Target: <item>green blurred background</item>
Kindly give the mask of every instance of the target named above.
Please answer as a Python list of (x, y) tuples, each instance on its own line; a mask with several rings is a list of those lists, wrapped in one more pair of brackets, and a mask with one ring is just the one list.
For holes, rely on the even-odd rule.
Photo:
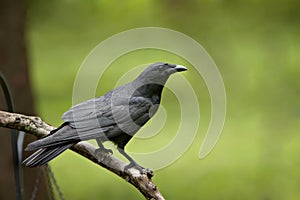
[[(300, 87), (299, 83), (300, 71), (300, 21), (299, 2), (295, 0), (263, 1), (231, 1), (213, 0), (191, 1), (169, 0), (165, 1), (153, 0), (138, 0), (118, 1), (98, 0), (82, 1), (56, 0), (47, 2), (40, 0), (28, 0), (28, 31), (27, 36), (29, 47), (32, 84), (34, 88), (37, 109), (40, 116), (50, 124), (57, 126), (61, 123), (61, 116), (72, 104), (72, 90), (76, 74), (83, 60), (96, 45), (114, 34), (133, 28), (151, 26), (170, 28), (188, 35), (198, 41), (208, 52), (216, 63), (223, 77), (227, 95), (227, 118), (221, 138), (212, 153), (202, 161), (197, 158), (210, 117), (210, 99), (204, 82), (186, 62), (177, 56), (168, 53), (151, 50), (134, 53), (124, 56), (112, 64), (100, 81), (97, 94), (100, 95), (114, 87), (119, 77), (136, 64), (151, 62), (156, 59), (188, 65), (189, 69), (184, 75), (192, 84), (199, 100), (201, 112), (200, 128), (194, 142), (181, 158), (166, 168), (156, 171), (154, 179), (164, 196), (169, 199), (300, 199), (300, 149), (299, 145), (300, 111)], [(50, 162), (66, 199), (143, 199), (137, 190), (122, 179), (70, 151)], [(168, 100), (176, 98), (166, 89), (162, 103), (169, 113), (174, 110), (174, 117), (169, 117), (164, 131), (166, 135), (159, 135), (163, 144), (171, 138), (178, 120), (178, 102)], [(143, 148), (152, 148), (151, 144), (132, 140), (126, 148), (130, 151), (139, 151)]]

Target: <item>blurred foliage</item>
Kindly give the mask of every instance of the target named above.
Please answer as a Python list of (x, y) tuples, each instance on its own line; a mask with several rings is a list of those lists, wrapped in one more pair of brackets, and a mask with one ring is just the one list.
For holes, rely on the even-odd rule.
[[(223, 76), (227, 94), (227, 119), (222, 136), (213, 152), (203, 160), (196, 158), (210, 118), (210, 99), (204, 83), (192, 68), (183, 75), (191, 81), (200, 103), (201, 115), (200, 129), (192, 145), (182, 157), (170, 166), (156, 172), (154, 179), (167, 199), (299, 199), (300, 175), (299, 139), (300, 95), (299, 79), (300, 75), (300, 22), (299, 1), (293, 0), (265, 1), (253, 0), (248, 2), (235, 0), (230, 1), (220, 0), (185, 1), (175, 0), (114, 1), (102, 0), (81, 1), (57, 0), (46, 2), (39, 0), (28, 0), (28, 39), (33, 83), (39, 114), (48, 122), (57, 126), (61, 123), (60, 116), (72, 105), (72, 90), (77, 71), (87, 54), (99, 43), (114, 34), (136, 27), (155, 26), (173, 29), (189, 35), (196, 40), (207, 50), (218, 66)], [(142, 199), (141, 195), (124, 181), (109, 172), (70, 152), (66, 152), (51, 162), (58, 180), (67, 199)], [(162, 58), (184, 64), (184, 60), (165, 52), (159, 52), (150, 50), (124, 56), (111, 65), (101, 79), (97, 92), (100, 95), (114, 87), (117, 81), (130, 67), (142, 62), (147, 63), (156, 58)], [(168, 100), (174, 97), (171, 92), (165, 90), (163, 104), (169, 110), (178, 110), (178, 103)], [(126, 149), (139, 151), (144, 148), (153, 148), (152, 143), (142, 143), (137, 139), (130, 142)], [(173, 129), (172, 124), (176, 124), (179, 120), (176, 114), (165, 127), (169, 135), (159, 139), (164, 142), (171, 138)]]

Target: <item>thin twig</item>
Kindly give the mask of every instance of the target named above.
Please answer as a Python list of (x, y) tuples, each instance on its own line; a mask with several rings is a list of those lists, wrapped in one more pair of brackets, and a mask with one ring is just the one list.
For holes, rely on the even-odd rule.
[[(119, 176), (127, 181), (138, 189), (144, 196), (147, 199), (164, 200), (164, 198), (161, 194), (157, 187), (152, 181), (153, 172), (149, 171), (144, 174), (141, 174), (140, 171), (134, 168), (129, 168), (128, 170), (124, 170), (127, 163), (116, 158), (109, 154), (103, 153), (99, 153), (95, 154), (96, 147), (90, 143), (82, 141), (71, 147), (71, 149), (84, 157), (97, 164), (105, 168)], [(20, 114), (0, 111), (0, 127), (5, 127), (7, 128), (19, 130), (36, 136), (38, 139), (48, 134), (52, 130), (56, 128), (44, 122), (41, 118), (34, 116), (28, 116)]]

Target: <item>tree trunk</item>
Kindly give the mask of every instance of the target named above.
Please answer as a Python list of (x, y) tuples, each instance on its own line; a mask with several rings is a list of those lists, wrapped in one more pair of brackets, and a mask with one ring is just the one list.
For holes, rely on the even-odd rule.
[[(15, 110), (13, 111), (32, 115), (35, 114), (33, 96), (30, 85), (25, 35), (26, 15), (25, 2), (21, 0), (0, 0), (0, 71), (5, 77), (9, 85)], [(16, 199), (12, 152), (11, 148), (10, 131), (2, 128), (1, 127), (0, 132), (0, 199)], [(31, 194), (40, 168), (31, 169), (27, 168), (23, 168), (24, 192), (24, 199), (30, 199)], [(48, 199), (47, 194), (44, 178), (40, 181), (39, 190), (35, 199)], [(4, 100), (3, 92), (0, 89), (0, 110), (8, 110)], [(35, 138), (26, 135), (24, 145), (24, 146)]]

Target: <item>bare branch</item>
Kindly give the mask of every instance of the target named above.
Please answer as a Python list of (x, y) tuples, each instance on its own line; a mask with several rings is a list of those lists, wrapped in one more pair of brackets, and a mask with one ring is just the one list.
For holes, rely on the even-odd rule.
[[(132, 168), (124, 170), (127, 163), (116, 158), (108, 154), (103, 153), (99, 153), (95, 154), (96, 147), (90, 143), (82, 141), (71, 147), (71, 149), (81, 155), (95, 163), (105, 168), (119, 176), (127, 181), (134, 186), (143, 194), (146, 199), (150, 199), (163, 200), (164, 198), (156, 186), (151, 179), (154, 173), (149, 170), (146, 174), (141, 174), (139, 170)], [(23, 131), (27, 133), (35, 135), (38, 139), (48, 134), (52, 130), (56, 128), (44, 122), (41, 118), (34, 116), (27, 116), (25, 115), (0, 111), (0, 127), (4, 127), (18, 130)]]

